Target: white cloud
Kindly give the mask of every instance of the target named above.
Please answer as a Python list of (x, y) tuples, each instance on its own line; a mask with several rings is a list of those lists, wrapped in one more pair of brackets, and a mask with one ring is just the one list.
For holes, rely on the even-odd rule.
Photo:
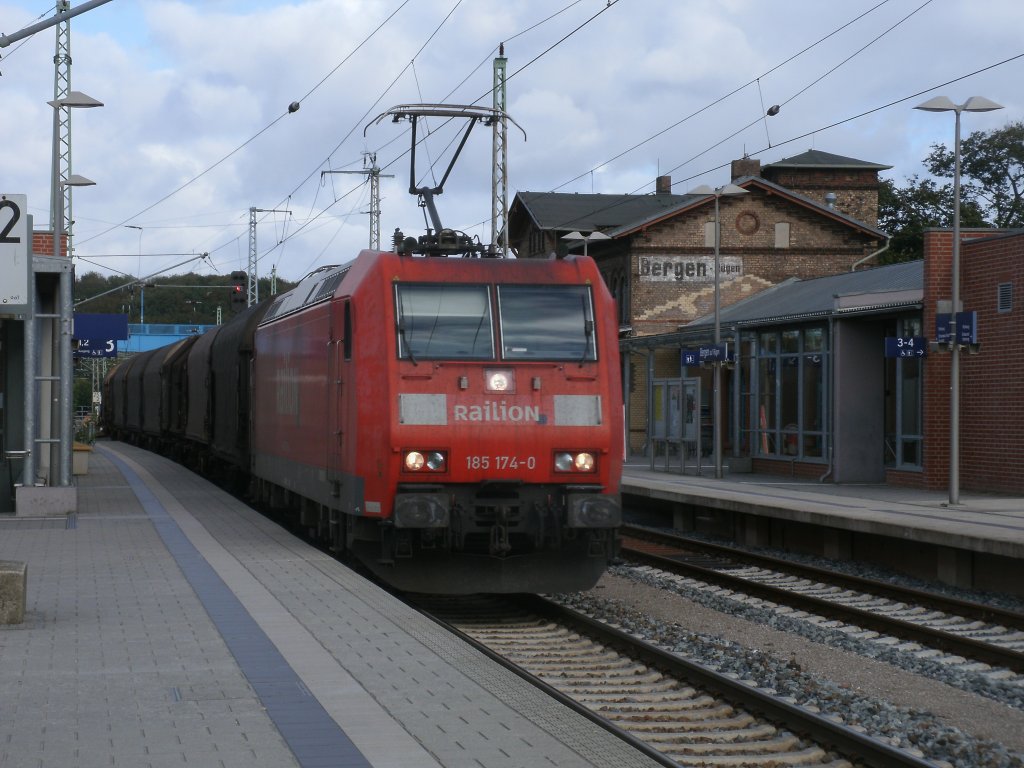
[[(507, 41), (509, 111), (530, 137), (510, 131), (510, 177), (514, 189), (545, 190), (565, 185), (568, 192), (651, 190), (655, 175), (671, 172), (678, 191), (727, 179), (729, 160), (754, 152), (766, 163), (813, 148), (895, 166), (887, 175), (898, 180), (918, 171), (931, 143), (952, 141), (952, 117), (913, 112), (913, 105), (938, 92), (960, 100), (977, 93), (1007, 105), (1001, 112), (964, 117), (964, 135), (1022, 119), (1019, 86), (1024, 58), (850, 122), (845, 120), (1019, 54), (1024, 6), (1011, 0), (994, 0), (981, 15), (969, 4), (929, 4), (900, 26), (893, 26), (920, 4), (889, 3), (852, 22), (875, 5), (796, 0), (782, 5), (750, 0), (618, 0), (584, 0), (525, 34), (516, 35), (560, 8), (539, 0), (511, 0), (500, 4), (465, 1), (442, 23), (455, 1), (406, 4), (375, 37), (317, 87), (402, 0), (155, 0), (145, 3), (108, 3), (72, 21), (73, 86), (105, 102), (104, 108), (73, 113), (74, 171), (93, 178), (98, 186), (74, 193), (77, 253), (123, 271), (138, 271), (140, 259), (106, 259), (105, 254), (139, 252), (140, 234), (119, 224), (142, 225), (141, 246), (145, 253), (211, 252), (227, 272), (245, 262), (249, 207), (291, 209), (288, 233), (300, 232), (265, 257), (284, 277), (297, 278), (314, 264), (346, 262), (368, 242), (364, 177), (336, 174), (320, 182), (322, 169), (362, 169), (362, 152), (374, 150), (384, 171), (382, 241), (397, 227), (412, 235), (423, 228), (423, 214), (409, 194), (406, 126), (363, 126), (392, 104), (441, 100), (490, 103), (491, 58), (499, 42)], [(27, 193), (38, 224), (45, 224), (49, 195), (54, 37), (49, 30), (0, 59), (5, 102), (0, 128), (7, 139), (5, 191)], [(477, 127), (437, 204), (445, 222), (486, 234), (491, 170), (490, 135)], [(44, 8), (36, 1), (0, 2), (8, 33), (33, 21)], [(450, 156), (453, 131), (432, 125), (438, 132), (420, 152), (421, 169)], [(283, 214), (260, 224), (258, 241), (269, 248), (279, 239)], [(179, 256), (142, 259), (146, 272), (181, 260)], [(152, 205), (198, 174), (202, 178), (157, 205)], [(286, 106), (316, 87), (295, 115)], [(787, 64), (781, 62), (833, 32), (829, 38)], [(780, 115), (764, 120), (763, 109), (781, 103)]]

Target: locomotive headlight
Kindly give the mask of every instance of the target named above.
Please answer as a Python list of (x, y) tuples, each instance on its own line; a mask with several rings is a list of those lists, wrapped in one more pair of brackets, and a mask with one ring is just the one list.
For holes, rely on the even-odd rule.
[(581, 452), (574, 456), (573, 461), (575, 470), (579, 472), (594, 472), (595, 462), (594, 456), (590, 453), (586, 452)]
[(405, 452), (403, 460), (405, 470), (411, 472), (445, 472), (447, 463), (446, 453), (442, 451), (425, 451), (423, 452), (414, 450)]
[(505, 393), (510, 394), (515, 392), (515, 382), (514, 371), (510, 370), (497, 370), (494, 369), (485, 371), (485, 391), (492, 393)]
[(587, 473), (594, 472), (596, 463), (593, 454), (588, 452), (557, 452), (554, 461), (555, 470), (559, 472), (568, 472)]

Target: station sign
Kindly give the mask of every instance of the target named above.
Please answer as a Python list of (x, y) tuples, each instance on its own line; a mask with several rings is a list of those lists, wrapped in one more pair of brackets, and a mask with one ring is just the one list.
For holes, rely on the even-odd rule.
[(3, 281), (0, 285), (0, 314), (19, 314), (28, 311), (31, 270), (31, 237), (29, 231), (27, 209), (27, 196), (23, 194), (0, 194), (0, 275), (3, 275)]
[(963, 345), (977, 344), (977, 311), (963, 311), (955, 313), (955, 317), (949, 313), (940, 313), (936, 315), (936, 341), (941, 344), (948, 344), (955, 340), (956, 343)]
[(117, 340), (128, 340), (128, 315), (122, 314), (74, 313), (73, 337), (77, 342), (76, 356), (80, 358), (117, 357)]
[(928, 343), (927, 339), (923, 337), (885, 337), (885, 357), (892, 358), (924, 357), (926, 354)]
[(78, 346), (74, 353), (76, 357), (87, 358), (117, 357), (117, 339), (100, 340), (90, 339), (79, 339)]
[(128, 314), (101, 314), (79, 313), (75, 312), (74, 316), (73, 337), (82, 340), (88, 339), (101, 340), (125, 340), (129, 339), (128, 330)]
[(728, 361), (733, 359), (728, 348), (728, 344), (719, 344), (702, 346), (696, 349), (685, 349), (681, 350), (681, 362), (683, 366), (694, 366), (706, 363)]

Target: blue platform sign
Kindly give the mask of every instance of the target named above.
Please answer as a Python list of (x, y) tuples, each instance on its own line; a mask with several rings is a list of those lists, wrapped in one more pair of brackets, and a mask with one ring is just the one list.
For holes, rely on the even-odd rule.
[(949, 313), (936, 314), (936, 342), (947, 344), (952, 342), (955, 334), (955, 342), (962, 345), (977, 344), (977, 311), (965, 311), (956, 313), (955, 318)]
[(927, 349), (927, 340), (923, 337), (885, 337), (885, 357), (890, 358), (924, 357)]
[(727, 361), (732, 359), (732, 355), (730, 355), (727, 344), (720, 344), (716, 345), (711, 345), (701, 346), (697, 349), (685, 349), (681, 350), (681, 361), (683, 366), (694, 366), (706, 363), (720, 361)]
[(78, 342), (78, 347), (74, 354), (78, 357), (82, 358), (113, 357), (117, 356), (117, 339), (102, 340), (80, 339)]
[(124, 314), (100, 314), (74, 313), (74, 328), (73, 337), (77, 339), (104, 340), (125, 340), (129, 339), (128, 328), (128, 316)]
[(964, 345), (977, 343), (977, 311), (965, 311), (956, 313), (956, 336), (957, 342)]

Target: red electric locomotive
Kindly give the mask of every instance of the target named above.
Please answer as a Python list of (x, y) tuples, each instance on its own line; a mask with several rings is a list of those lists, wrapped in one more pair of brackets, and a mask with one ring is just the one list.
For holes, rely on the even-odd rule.
[(351, 266), (321, 270), (273, 302), (256, 331), (253, 376), (252, 470), (265, 498), (271, 501), (281, 487), (303, 500), (302, 522), (338, 546), (348, 548), (387, 581), (405, 590), (437, 592), (501, 592), (573, 590), (591, 587), (612, 557), (621, 516), (618, 497), (623, 451), (622, 406), (615, 307), (592, 259), (580, 257), (544, 261), (436, 258), (364, 250)]
[[(253, 496), (336, 549), (350, 551), (388, 583), (407, 591), (443, 593), (565, 591), (591, 588), (615, 553), (621, 516), (619, 490), (624, 444), (616, 307), (593, 261), (586, 257), (540, 260), (503, 259), (461, 233), (443, 228), (433, 204), (442, 186), (409, 189), (420, 196), (435, 226), (419, 239), (396, 234), (394, 252), (364, 251), (349, 266), (318, 269), (291, 291), (253, 308), (197, 341), (159, 370), (159, 380), (142, 380), (144, 365), (122, 365), (107, 377), (104, 423), (114, 436), (139, 441), (143, 433), (125, 414), (141, 413), (144, 399), (169, 409), (159, 444), (204, 470), (246, 480)], [(412, 120), (412, 175), (415, 179), (416, 118), (421, 116), (466, 117), (471, 121), (500, 119), (501, 114), (482, 107), (399, 107), (384, 114)]]

